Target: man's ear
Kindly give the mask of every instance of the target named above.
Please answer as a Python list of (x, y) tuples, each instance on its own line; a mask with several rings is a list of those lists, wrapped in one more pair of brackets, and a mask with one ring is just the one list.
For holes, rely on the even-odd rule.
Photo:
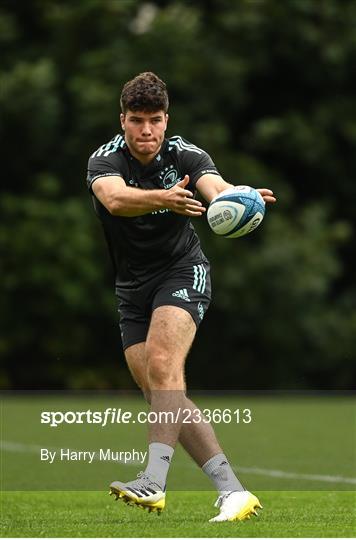
[(123, 131), (125, 130), (124, 123), (125, 119), (125, 115), (124, 113), (120, 113), (120, 117), (121, 127)]
[(165, 115), (166, 123), (166, 128), (168, 123), (169, 117), (168, 113), (167, 112)]

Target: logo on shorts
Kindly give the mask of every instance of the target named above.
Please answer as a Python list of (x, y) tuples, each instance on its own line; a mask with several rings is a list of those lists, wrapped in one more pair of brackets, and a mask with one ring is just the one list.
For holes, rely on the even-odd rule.
[(164, 189), (168, 189), (172, 187), (180, 181), (177, 170), (173, 168), (173, 165), (169, 165), (171, 166), (167, 167), (161, 172), (159, 177), (163, 184)]
[(188, 294), (187, 289), (180, 289), (182, 290), (178, 290), (173, 293), (172, 292), (172, 296), (180, 298), (188, 302), (190, 302), (191, 301)]
[(204, 308), (201, 302), (199, 302), (197, 307), (199, 318), (202, 320), (204, 317)]

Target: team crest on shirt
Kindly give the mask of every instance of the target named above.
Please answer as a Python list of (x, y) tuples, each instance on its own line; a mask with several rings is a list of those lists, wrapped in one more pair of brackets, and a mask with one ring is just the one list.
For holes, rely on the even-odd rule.
[(174, 169), (173, 165), (168, 166), (170, 167), (165, 167), (163, 171), (160, 173), (159, 178), (163, 185), (164, 189), (169, 189), (179, 182), (181, 180), (178, 176), (178, 173), (176, 169)]

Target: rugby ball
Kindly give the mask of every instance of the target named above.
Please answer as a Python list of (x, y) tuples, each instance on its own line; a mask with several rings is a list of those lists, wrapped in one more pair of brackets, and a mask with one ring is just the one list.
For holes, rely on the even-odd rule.
[(263, 219), (265, 211), (265, 203), (260, 193), (255, 189), (251, 187), (242, 185), (229, 188), (220, 193), (210, 202), (207, 213), (207, 217), (209, 225), (213, 232), (221, 236), (228, 238), (235, 238), (243, 236), (253, 231), (259, 226)]

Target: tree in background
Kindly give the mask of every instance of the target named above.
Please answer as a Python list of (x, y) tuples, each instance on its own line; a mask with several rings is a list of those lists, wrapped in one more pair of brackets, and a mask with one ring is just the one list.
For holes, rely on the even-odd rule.
[[(229, 241), (213, 235), (204, 220), (196, 223), (204, 248), (212, 263), (215, 297), (187, 365), (192, 388), (353, 388), (356, 382), (355, 344), (356, 328), (356, 290), (352, 240), (356, 222), (354, 209), (356, 116), (354, 104), (355, 86), (352, 73), (356, 52), (355, 28), (356, 4), (352, 2), (301, 0), (246, 2), (209, 1), (191, 2), (120, 0), (115, 1), (63, 2), (33, 0), (27, 3), (1, 2), (0, 21), (1, 68), (0, 73), (0, 127), (3, 157), (0, 237), (3, 293), (1, 297), (0, 378), (3, 388), (128, 388), (131, 383), (120, 350), (111, 267), (85, 185), (85, 168), (90, 153), (119, 130), (118, 94), (123, 83), (140, 71), (154, 70), (167, 82), (171, 99), (169, 134), (179, 133), (211, 153), (224, 178), (232, 182), (271, 187), (279, 197), (279, 205), (268, 212), (260, 229), (248, 237)], [(219, 375), (213, 367), (217, 358), (230, 366)]]

